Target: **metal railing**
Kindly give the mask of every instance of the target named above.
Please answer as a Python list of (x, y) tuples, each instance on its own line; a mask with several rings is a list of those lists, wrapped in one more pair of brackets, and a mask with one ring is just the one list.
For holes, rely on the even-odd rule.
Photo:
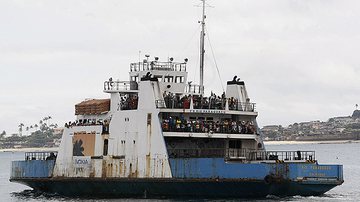
[(156, 109), (157, 108), (166, 108), (166, 105), (164, 100), (155, 100)]
[(206, 158), (214, 158), (218, 157), (219, 158), (224, 157), (225, 153), (225, 150), (222, 148), (205, 148), (201, 149), (195, 148), (185, 148), (177, 149), (179, 148), (171, 149), (172, 148), (168, 149), (168, 154), (170, 158), (201, 158), (199, 157)]
[(316, 160), (315, 157), (315, 151), (254, 151), (250, 153), (250, 160), (274, 160), (291, 161), (302, 160), (300, 161), (308, 160), (312, 161)]
[(215, 98), (208, 98), (204, 97), (206, 98), (194, 98), (193, 105), (194, 105), (193, 108), (196, 109), (210, 109), (221, 110), (225, 110), (226, 99), (220, 98), (221, 99)]
[(166, 71), (177, 71), (186, 72), (186, 63), (167, 62), (160, 62), (152, 61), (150, 62), (145, 62), (131, 63), (130, 66), (130, 72), (147, 71), (153, 70)]
[(52, 152), (25, 152), (25, 160), (55, 160), (56, 157), (58, 152), (54, 151), (50, 151)]
[(217, 122), (211, 121), (200, 120), (180, 119), (176, 117), (172, 118), (165, 118), (161, 123), (161, 125), (163, 132), (169, 132), (188, 133), (189, 135), (195, 133), (204, 133), (210, 136), (213, 134), (238, 134), (240, 135), (244, 134), (255, 135), (255, 134), (259, 135), (257, 132), (257, 127), (253, 123), (249, 122), (242, 121), (242, 122), (238, 121), (234, 122), (230, 121), (215, 121)]
[(229, 160), (230, 159), (249, 159), (249, 154), (254, 150), (246, 149), (236, 149), (226, 148), (228, 149), (220, 148), (183, 148), (179, 149), (175, 148), (177, 149), (168, 149), (168, 153), (170, 158), (224, 158)]
[(256, 103), (255, 105), (255, 103), (243, 102), (231, 102), (227, 103), (229, 104), (229, 110), (242, 111), (254, 112), (255, 110)]
[[(181, 99), (178, 100), (174, 98), (168, 99), (169, 98), (164, 98), (164, 100), (157, 100), (155, 101), (157, 109), (158, 108), (180, 109), (189, 109), (190, 107), (190, 100), (188, 100), (192, 98), (187, 98), (186, 102), (187, 102), (185, 105), (185, 100), (182, 101)], [(225, 106), (226, 100), (224, 99), (215, 99), (217, 100), (212, 100), (204, 102), (200, 100), (194, 100), (193, 103), (193, 109), (208, 109), (221, 110), (225, 110)], [(255, 111), (256, 103), (236, 102), (235, 103), (229, 104), (229, 110), (238, 111), (254, 112)]]
[(247, 149), (238, 149), (228, 148), (227, 150), (226, 148), (225, 158), (228, 159), (241, 159), (246, 160), (244, 159), (249, 159), (249, 157), (250, 151), (254, 151), (253, 150)]
[(257, 151), (253, 149), (247, 149), (225, 148), (227, 149), (221, 148), (177, 148), (171, 149), (173, 148), (168, 148), (168, 153), (170, 158), (224, 158), (227, 160), (242, 160), (255, 161), (266, 160), (297, 161), (315, 161), (315, 151)]
[(190, 107), (190, 101), (188, 98), (187, 101), (183, 100), (176, 100), (175, 98), (169, 99), (170, 98), (166, 98), (163, 100), (157, 100), (155, 101), (156, 105), (157, 108), (161, 108), (178, 109), (189, 109)]
[(129, 81), (105, 81), (104, 84), (104, 89), (105, 91), (110, 90), (122, 91), (131, 90), (131, 86)]

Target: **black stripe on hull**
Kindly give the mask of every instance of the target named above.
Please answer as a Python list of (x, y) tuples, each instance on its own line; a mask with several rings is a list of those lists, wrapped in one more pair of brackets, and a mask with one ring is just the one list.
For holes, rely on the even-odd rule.
[(27, 185), (35, 190), (50, 193), (55, 193), (63, 196), (74, 197), (109, 198), (263, 198), (268, 195), (283, 196), (291, 196), (295, 195), (308, 196), (313, 196), (320, 195), (336, 186), (336, 184), (305, 184), (297, 182), (287, 181), (272, 183), (267, 183), (261, 180), (238, 180), (194, 179), (101, 179), (61, 178), (51, 178), (41, 179), (37, 178), (27, 179), (22, 179), (11, 179), (11, 181)]

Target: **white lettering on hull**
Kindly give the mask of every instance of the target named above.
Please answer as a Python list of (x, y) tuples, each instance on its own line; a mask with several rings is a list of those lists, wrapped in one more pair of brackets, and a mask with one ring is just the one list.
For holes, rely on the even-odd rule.
[(73, 157), (74, 167), (89, 167), (91, 164), (91, 158), (88, 156), (84, 157)]

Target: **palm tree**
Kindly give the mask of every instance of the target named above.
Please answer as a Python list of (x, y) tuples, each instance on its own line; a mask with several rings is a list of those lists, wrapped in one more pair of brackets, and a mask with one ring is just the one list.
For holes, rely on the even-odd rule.
[(0, 139), (1, 139), (6, 135), (6, 131), (4, 130), (0, 135)]
[(26, 127), (27, 134), (28, 136), (29, 126)]
[(34, 126), (36, 131), (37, 131), (38, 125), (36, 123)]
[[(50, 116), (48, 116), (43, 118), (47, 121), (48, 121), (53, 118)], [(47, 123), (48, 125), (50, 124), (48, 123)]]
[(29, 127), (30, 135), (31, 135), (33, 127), (33, 125), (30, 125)]
[(18, 127), (19, 127), (19, 135), (22, 136), (22, 133), (24, 124), (22, 123), (20, 123)]
[(357, 103), (355, 106), (357, 111), (358, 105)]

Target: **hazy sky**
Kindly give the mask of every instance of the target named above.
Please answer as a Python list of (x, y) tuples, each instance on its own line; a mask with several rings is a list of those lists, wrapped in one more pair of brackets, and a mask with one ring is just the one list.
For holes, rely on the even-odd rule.
[[(67, 0), (0, 0), (0, 131), (5, 130), (9, 133), (16, 132), (21, 121), (26, 125), (37, 123), (40, 118), (49, 115), (53, 116), (53, 122), (60, 123), (74, 119), (74, 105), (86, 98), (103, 98), (109, 96), (103, 92), (103, 82), (110, 77), (128, 80), (129, 63), (138, 61), (140, 50), (142, 59), (146, 53), (166, 61), (169, 56), (180, 62), (189, 57), (189, 79), (198, 82), (198, 55), (200, 8), (193, 6), (201, 2), (196, 0)], [(245, 81), (252, 101), (257, 103), (258, 121), (261, 126), (271, 124), (287, 125), (294, 122), (317, 120), (326, 121), (329, 117), (347, 115), (351, 115), (356, 103), (360, 104), (360, 0), (212, 0), (208, 2), (214, 7), (207, 9), (207, 28), (224, 85), (236, 74)], [(207, 93), (211, 89), (220, 94), (222, 90), (212, 57), (210, 48), (207, 44), (205, 83)]]

